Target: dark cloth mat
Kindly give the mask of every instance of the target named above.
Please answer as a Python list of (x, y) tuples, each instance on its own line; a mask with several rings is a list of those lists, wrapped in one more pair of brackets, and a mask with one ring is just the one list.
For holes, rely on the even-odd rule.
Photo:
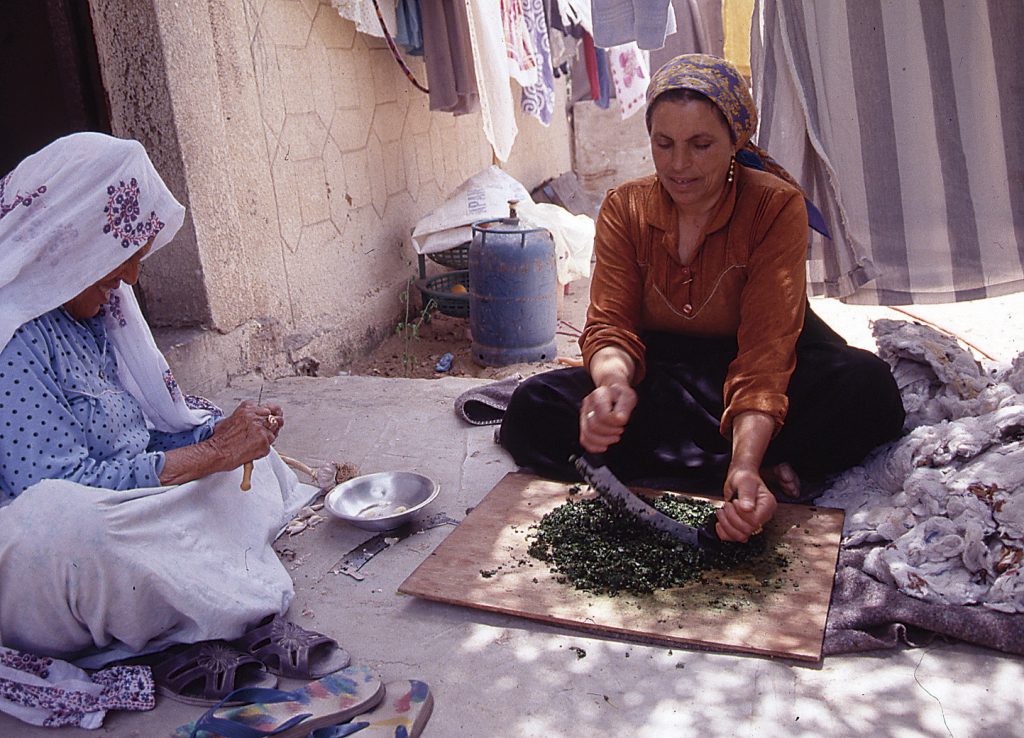
[(518, 373), (504, 379), (469, 390), (457, 397), (454, 404), (456, 414), (469, 423), (475, 425), (497, 425), (501, 423), (511, 397), (513, 393), (524, 378)]
[(946, 605), (919, 600), (873, 578), (861, 569), (869, 547), (841, 550), (838, 563), (824, 640), (823, 655), (829, 655), (895, 648), (904, 645), (914, 647), (926, 645), (937, 637), (956, 640), (1013, 654), (1024, 655), (1024, 615), (997, 612), (981, 606)]

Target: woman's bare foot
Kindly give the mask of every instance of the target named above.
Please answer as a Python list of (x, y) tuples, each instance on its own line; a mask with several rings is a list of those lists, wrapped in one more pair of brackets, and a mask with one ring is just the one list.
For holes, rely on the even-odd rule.
[(787, 463), (783, 462), (773, 466), (763, 468), (761, 474), (763, 481), (774, 492), (780, 492), (789, 497), (796, 498), (800, 496), (800, 479), (794, 469)]

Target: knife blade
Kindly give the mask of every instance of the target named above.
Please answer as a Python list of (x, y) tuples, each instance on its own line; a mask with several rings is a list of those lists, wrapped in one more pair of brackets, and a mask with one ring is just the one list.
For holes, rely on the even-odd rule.
[(646, 502), (623, 484), (605, 464), (599, 455), (587, 453), (573, 458), (573, 463), (583, 479), (593, 487), (603, 501), (614, 504), (621, 503), (628, 512), (638, 519), (656, 530), (664, 532), (693, 547), (709, 549), (723, 544), (715, 529), (715, 519), (711, 518), (703, 527), (697, 528), (678, 521), (660, 512)]

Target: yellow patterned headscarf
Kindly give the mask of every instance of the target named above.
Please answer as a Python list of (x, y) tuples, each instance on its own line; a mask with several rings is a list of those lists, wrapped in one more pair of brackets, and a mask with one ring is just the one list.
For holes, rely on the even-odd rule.
[(665, 92), (676, 89), (689, 89), (704, 94), (721, 110), (734, 134), (737, 147), (742, 149), (754, 135), (757, 125), (757, 112), (746, 82), (733, 65), (723, 59), (703, 54), (686, 54), (674, 58), (659, 69), (653, 76), (647, 91), (647, 104), (649, 108), (656, 98)]
[[(676, 57), (664, 65), (653, 75), (647, 91), (648, 114), (655, 99), (663, 93), (677, 89), (689, 89), (703, 94), (720, 109), (733, 133), (737, 150), (736, 161), (742, 165), (774, 174), (803, 192), (801, 185), (777, 162), (767, 152), (750, 141), (757, 129), (758, 118), (756, 108), (746, 82), (732, 64), (720, 58), (702, 54), (687, 54)], [(811, 227), (822, 232), (828, 231), (814, 222)], [(808, 201), (809, 208), (817, 209)]]

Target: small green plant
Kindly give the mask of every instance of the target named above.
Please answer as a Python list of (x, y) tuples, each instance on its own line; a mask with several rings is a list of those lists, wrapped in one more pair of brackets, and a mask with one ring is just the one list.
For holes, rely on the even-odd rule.
[(425, 304), (422, 310), (415, 310), (412, 305), (412, 290), (413, 280), (408, 280), (404, 291), (400, 293), (399, 299), (403, 307), (403, 319), (396, 324), (395, 333), (402, 337), (403, 346), (402, 363), (405, 376), (410, 376), (414, 358), (411, 348), (412, 342), (419, 339), (419, 329), (423, 323), (429, 321), (431, 313), (437, 308), (437, 302), (432, 298)]

